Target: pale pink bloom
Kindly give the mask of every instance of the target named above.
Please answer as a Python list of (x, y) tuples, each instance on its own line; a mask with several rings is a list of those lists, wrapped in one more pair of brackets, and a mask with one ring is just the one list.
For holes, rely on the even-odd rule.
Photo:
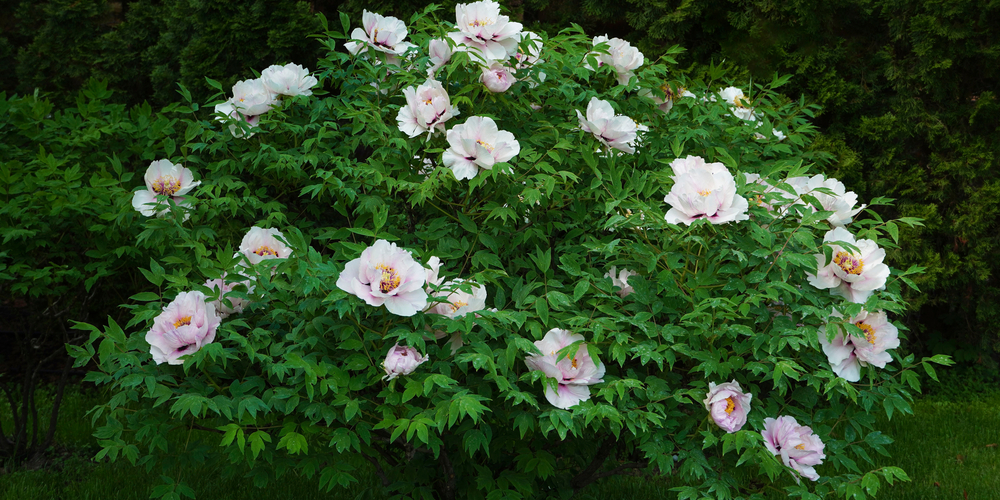
[[(143, 191), (136, 191), (133, 196), (132, 206), (144, 216), (153, 216), (156, 212), (154, 207), (157, 203), (157, 196), (162, 195), (170, 197), (176, 205), (191, 206), (184, 196), (202, 182), (193, 180), (193, 174), (191, 170), (178, 164), (174, 164), (166, 159), (160, 159), (152, 162), (147, 169), (144, 179), (147, 189)], [(160, 211), (158, 215), (165, 215), (170, 209), (165, 209)]]
[(428, 261), (428, 267), (426, 270), (426, 276), (427, 292), (431, 293), (444, 282), (444, 278), (439, 276), (440, 272), (441, 262), (440, 258), (436, 256), (432, 256)]
[(602, 363), (594, 361), (590, 356), (585, 343), (581, 343), (571, 359), (564, 354), (560, 356), (559, 351), (578, 341), (583, 341), (585, 337), (560, 329), (551, 329), (542, 339), (533, 343), (543, 354), (527, 356), (525, 361), (530, 370), (543, 371), (548, 378), (553, 378), (557, 381), (554, 386), (550, 381), (546, 381), (545, 397), (553, 405), (562, 409), (567, 409), (590, 398), (589, 385), (603, 382), (605, 367)]
[(528, 68), (541, 61), (540, 55), (543, 45), (541, 37), (534, 32), (524, 31), (517, 36), (518, 41), (517, 50), (514, 56), (517, 62), (516, 69), (522, 69)]
[[(224, 115), (230, 119), (229, 128), (230, 133), (236, 138), (240, 138), (244, 137), (249, 138), (255, 134), (252, 131), (245, 135), (243, 127), (236, 124), (241, 121), (246, 128), (256, 127), (259, 123), (260, 118), (259, 115), (249, 116), (244, 115), (236, 110), (235, 106), (230, 101), (225, 102), (214, 106), (215, 113)], [(226, 120), (220, 116), (216, 116), (215, 120)]]
[(627, 280), (629, 276), (637, 275), (637, 273), (624, 268), (618, 273), (616, 266), (612, 266), (611, 271), (603, 276), (607, 278), (607, 277), (611, 278), (613, 285), (620, 288), (618, 294), (623, 298), (632, 293), (634, 290), (633, 286), (628, 285)]
[(420, 364), (428, 361), (429, 357), (425, 355), (421, 355), (415, 348), (406, 346), (400, 346), (397, 342), (389, 351), (383, 363), (383, 367), (386, 373), (382, 380), (391, 380), (399, 376), (411, 375)]
[(371, 49), (384, 53), (389, 63), (399, 65), (400, 57), (410, 48), (415, 46), (411, 43), (404, 41), (408, 33), (406, 26), (402, 21), (395, 17), (382, 15), (364, 10), (362, 20), (363, 28), (355, 28), (351, 34), (352, 40), (345, 43), (345, 47), (352, 54), (364, 53)]
[[(632, 76), (634, 76), (634, 70), (641, 66), (644, 62), (644, 55), (636, 48), (631, 46), (629, 42), (619, 38), (608, 38), (606, 35), (594, 37), (593, 44), (595, 47), (602, 43), (608, 44), (608, 53), (591, 52), (598, 57), (598, 68), (606, 64), (612, 66), (616, 72), (618, 84), (627, 85)], [(589, 68), (589, 63), (585, 61), (585, 66)]]
[(233, 96), (229, 101), (239, 113), (245, 116), (254, 116), (262, 114), (272, 109), (277, 103), (273, 95), (265, 86), (261, 79), (239, 81), (233, 88)]
[(279, 230), (272, 228), (263, 229), (254, 225), (244, 237), (241, 242), (239, 250), (249, 263), (253, 265), (257, 264), (265, 260), (279, 258), (287, 258), (294, 252), (285, 243), (277, 238), (285, 239), (283, 235)]
[(720, 224), (749, 219), (747, 212), (749, 207), (746, 199), (736, 194), (735, 179), (725, 166), (719, 163), (706, 163), (699, 157), (689, 157), (680, 161), (676, 160), (671, 164), (675, 171), (683, 173), (672, 176), (674, 184), (663, 200), (672, 207), (665, 215), (666, 222), (674, 224), (691, 224), (695, 219), (706, 218), (714, 224)]
[(815, 471), (814, 466), (821, 464), (825, 456), (824, 452), (825, 445), (812, 431), (811, 427), (799, 425), (793, 416), (780, 416), (776, 419), (768, 417), (764, 422), (764, 430), (761, 434), (766, 448), (775, 455), (780, 457), (783, 463), (794, 470), (800, 475), (813, 481), (819, 480), (820, 475)]
[(752, 397), (750, 393), (744, 393), (737, 380), (726, 382), (717, 385), (710, 381), (707, 396), (703, 403), (715, 423), (729, 434), (741, 429), (746, 423)]
[[(487, 294), (485, 287), (465, 280), (453, 280), (443, 284), (439, 290), (433, 293), (433, 297), (445, 298), (447, 302), (436, 302), (425, 312), (429, 314), (439, 314), (454, 319), (460, 318), (470, 313), (474, 313), (485, 309)], [(453, 354), (463, 345), (461, 332), (455, 332), (448, 340)], [(447, 335), (445, 331), (436, 330), (433, 337), (439, 340)], [(463, 284), (471, 285), (471, 293), (460, 289)]]
[(204, 286), (218, 292), (218, 299), (211, 302), (222, 319), (226, 318), (230, 315), (235, 313), (238, 314), (242, 313), (245, 307), (250, 302), (246, 299), (240, 298), (230, 294), (237, 285), (244, 285), (248, 291), (252, 289), (252, 285), (249, 281), (235, 282), (226, 282), (226, 275), (224, 274), (221, 279), (207, 280)]
[(494, 164), (509, 161), (520, 152), (520, 145), (511, 132), (499, 130), (494, 121), (489, 117), (472, 116), (463, 124), (455, 126), (447, 132), (447, 140), (451, 147), (442, 155), (442, 163), (453, 171), (456, 179), (470, 179), (476, 176), (480, 170), (491, 170)]
[(430, 135), (436, 130), (441, 132), (445, 131), (445, 121), (459, 114), (458, 106), (452, 106), (448, 95), (440, 82), (429, 78), (425, 83), (417, 87), (408, 87), (403, 91), (406, 103), (399, 111), (397, 115), (398, 128), (412, 138), (426, 132)]
[(429, 58), (431, 65), (427, 70), (428, 78), (434, 78), (435, 73), (450, 60), (453, 52), (451, 47), (446, 40), (438, 39), (432, 39), (429, 43)]
[(581, 129), (594, 135), (606, 147), (618, 149), (624, 152), (631, 154), (636, 151), (631, 144), (637, 139), (638, 123), (626, 115), (616, 115), (610, 102), (597, 99), (596, 97), (592, 97), (588, 104), (586, 116), (576, 109)]
[[(815, 197), (820, 203), (825, 211), (835, 212), (827, 220), (831, 225), (842, 227), (851, 222), (854, 217), (868, 205), (863, 205), (855, 210), (854, 206), (857, 202), (858, 196), (853, 192), (848, 192), (842, 182), (833, 178), (826, 178), (822, 175), (816, 175), (812, 177), (799, 177), (789, 178), (786, 182), (794, 188), (797, 196), (809, 194)], [(825, 188), (831, 190), (835, 195), (830, 195), (817, 191), (818, 188)], [(803, 200), (798, 201), (802, 204), (806, 204)], [(812, 207), (815, 213), (815, 208), (807, 204), (807, 206)]]
[(309, 96), (313, 94), (311, 88), (318, 84), (318, 80), (314, 77), (310, 75), (308, 69), (296, 64), (289, 63), (283, 66), (277, 65), (268, 66), (261, 74), (261, 79), (265, 88), (272, 93), (281, 95), (292, 96), (302, 95)]
[[(761, 194), (755, 196), (751, 201), (764, 208), (770, 211), (774, 211), (776, 206), (780, 206), (794, 201), (797, 195), (791, 194), (772, 185), (760, 177), (760, 174), (748, 173), (745, 176), (747, 185), (756, 184), (762, 187)], [(775, 205), (764, 202), (764, 194), (773, 193), (779, 195), (780, 199)], [(776, 214), (777, 217), (782, 214)]]
[(864, 303), (875, 290), (884, 288), (890, 272), (888, 266), (883, 263), (885, 252), (872, 240), (864, 239), (856, 241), (854, 235), (842, 227), (837, 227), (825, 234), (824, 243), (841, 241), (854, 245), (860, 251), (856, 253), (832, 243), (833, 257), (830, 263), (824, 266), (825, 258), (824, 253), (816, 254), (818, 269), (815, 275), (806, 273), (809, 283), (820, 289), (832, 289), (833, 293), (856, 303)]
[(512, 69), (494, 61), (489, 67), (483, 67), (480, 78), (480, 82), (489, 90), (494, 93), (502, 93), (509, 89), (517, 80), (514, 78)]
[(508, 16), (500, 15), (500, 7), (498, 3), (491, 1), (486, 0), (465, 4), (456, 4), (456, 26), (460, 32), (448, 34), (456, 43), (479, 52), (486, 58), (494, 60), (504, 60), (517, 51), (518, 35), (522, 29), (522, 24), (515, 22), (510, 22)]
[(694, 97), (694, 94), (680, 87), (676, 91), (667, 84), (663, 84), (660, 88), (666, 95), (662, 98), (650, 89), (643, 89), (639, 90), (638, 95), (652, 100), (662, 112), (667, 113), (672, 109), (675, 100), (679, 97)]
[(336, 283), (339, 288), (362, 299), (369, 305), (377, 307), (383, 304), (390, 313), (402, 316), (412, 316), (427, 306), (428, 293), (423, 289), (427, 276), (427, 270), (414, 260), (410, 253), (385, 240), (377, 240), (373, 245), (364, 250), (359, 258), (349, 261), (340, 275)]
[[(898, 329), (887, 320), (887, 314), (883, 311), (872, 313), (863, 310), (858, 315), (848, 320), (862, 330), (864, 338), (848, 335), (841, 329), (832, 341), (828, 341), (824, 329), (818, 330), (819, 341), (834, 372), (839, 376), (851, 382), (858, 382), (860, 378), (860, 367), (871, 365), (881, 368), (893, 360), (887, 349), (899, 348)], [(841, 317), (840, 313), (834, 312), (834, 317)]]
[(197, 291), (179, 293), (173, 301), (164, 308), (163, 312), (153, 320), (153, 326), (145, 336), (146, 342), (150, 344), (150, 352), (156, 364), (167, 363), (173, 365), (184, 364), (180, 357), (197, 352), (200, 348), (214, 340), (217, 328), (221, 322), (213, 303), (206, 303), (206, 295)]

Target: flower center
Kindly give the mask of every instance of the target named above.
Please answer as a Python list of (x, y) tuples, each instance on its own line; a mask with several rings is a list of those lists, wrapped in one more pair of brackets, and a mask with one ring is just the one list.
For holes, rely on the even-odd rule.
[(495, 148), (496, 147), (482, 140), (477, 140), (476, 142), (484, 147), (487, 151), (491, 153), (494, 151)]
[(737, 96), (735, 97), (734, 98), (734, 105), (739, 108), (743, 108), (747, 107), (743, 104), (743, 97)]
[(866, 339), (870, 344), (874, 345), (876, 340), (875, 329), (870, 325), (860, 321), (854, 324), (863, 331)]
[(382, 272), (381, 279), (379, 283), (379, 290), (383, 293), (389, 293), (396, 289), (401, 284), (401, 278), (393, 267), (384, 264), (380, 264), (374, 267)]
[(861, 275), (863, 268), (863, 261), (851, 254), (845, 251), (839, 251), (834, 258), (834, 262), (846, 273), (854, 275)]
[(174, 328), (179, 328), (179, 327), (191, 324), (191, 321), (192, 317), (190, 316), (185, 316), (180, 318), (175, 322), (173, 324)]
[(279, 252), (265, 245), (262, 245), (256, 249), (251, 252), (259, 256), (264, 256), (269, 255), (277, 257)]
[(735, 403), (732, 397), (728, 397), (727, 399), (726, 397), (726, 406), (725, 411), (727, 414), (731, 414), (735, 409)]
[(152, 190), (157, 194), (171, 196), (181, 189), (181, 183), (180, 179), (175, 179), (169, 175), (164, 175), (157, 178), (152, 184)]
[(800, 444), (795, 446), (795, 449), (801, 450), (805, 450), (805, 448), (804, 444)]
[(487, 18), (487, 19), (483, 20), (477, 19), (470, 23), (469, 24), (470, 28), (475, 28), (493, 24), (494, 22), (493, 20)]
[(459, 300), (452, 303), (451, 302), (451, 307), (453, 312), (457, 312), (461, 307), (464, 307), (468, 305), (468, 303), (464, 301)]
[(709, 196), (712, 192), (711, 190), (699, 190), (698, 193), (700, 196), (705, 197)]
[(571, 362), (572, 368), (574, 368), (574, 369), (578, 368), (578, 362), (576, 358), (574, 357)]

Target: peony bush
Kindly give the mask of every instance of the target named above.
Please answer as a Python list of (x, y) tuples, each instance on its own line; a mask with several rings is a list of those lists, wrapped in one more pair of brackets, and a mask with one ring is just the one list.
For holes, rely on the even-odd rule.
[(97, 361), (88, 379), (107, 386), (111, 398), (92, 412), (104, 458), (124, 458), (165, 472), (152, 497), (192, 495), (189, 471), (206, 466), (262, 484), (284, 475), (318, 476), (323, 488), (358, 488), (358, 469), (373, 470), (384, 493), (395, 498), (572, 498), (609, 475), (642, 474), (668, 485), (679, 498), (867, 497), (907, 475), (899, 467), (874, 467), (872, 457), (893, 441), (875, 428), (875, 413), (909, 413), (921, 369), (934, 378), (933, 364), (950, 362), (942, 356), (918, 360), (905, 352), (901, 289), (919, 269), (891, 269), (881, 261), (898, 246), (899, 221), (882, 220), (876, 208), (892, 201), (878, 197), (861, 206), (850, 188), (817, 172), (830, 156), (810, 149), (813, 107), (775, 93), (785, 79), (740, 90), (717, 73), (698, 81), (678, 72), (669, 56), (650, 62), (624, 39), (586, 36), (573, 26), (555, 35), (526, 32), (492, 1), (457, 4), (454, 18), (429, 9), (406, 22), (371, 11), (326, 32), (327, 55), (312, 72), (298, 62), (268, 68), (228, 91), (216, 83), (218, 102), (186, 104), (190, 112), (178, 119), (176, 143), (142, 185), (117, 187), (122, 227), (136, 227), (151, 264), (140, 271), (151, 286), (128, 302), (134, 318), (125, 325), (82, 325), (91, 342), (72, 351), (79, 365)]

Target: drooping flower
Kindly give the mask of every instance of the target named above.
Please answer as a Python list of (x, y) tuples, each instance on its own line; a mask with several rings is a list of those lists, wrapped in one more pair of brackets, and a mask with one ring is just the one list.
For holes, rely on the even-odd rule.
[(665, 215), (666, 222), (674, 224), (691, 224), (695, 219), (705, 218), (714, 224), (720, 224), (748, 219), (748, 203), (746, 199), (736, 194), (735, 178), (722, 163), (705, 163), (702, 158), (690, 156), (681, 161), (676, 160), (670, 164), (676, 173), (672, 177), (674, 184), (663, 200), (672, 207)]
[(383, 363), (383, 367), (386, 373), (382, 380), (392, 380), (397, 377), (412, 374), (420, 364), (428, 361), (429, 357), (425, 355), (421, 355), (415, 348), (407, 346), (400, 346), (397, 342), (389, 351)]
[(831, 289), (834, 294), (856, 303), (864, 303), (875, 290), (883, 288), (890, 273), (888, 266), (883, 263), (885, 252), (874, 241), (866, 239), (856, 240), (853, 234), (841, 227), (837, 227), (826, 233), (824, 243), (842, 241), (855, 246), (860, 251), (854, 252), (835, 244), (831, 244), (833, 255), (831, 262), (824, 266), (825, 260), (824, 254), (816, 254), (818, 269), (815, 275), (807, 274), (808, 282), (819, 289)]
[(509, 89), (517, 80), (513, 75), (513, 70), (499, 62), (494, 61), (489, 67), (482, 67), (482, 73), (480, 77), (480, 82), (489, 90), (494, 93), (502, 93)]
[(431, 65), (427, 68), (428, 78), (433, 79), (436, 72), (450, 60), (453, 52), (451, 47), (446, 40), (440, 39), (432, 39), (429, 43), (429, 58)]
[(206, 281), (205, 286), (218, 292), (218, 299), (211, 302), (222, 319), (226, 318), (230, 315), (235, 313), (238, 314), (242, 313), (245, 307), (250, 302), (246, 299), (240, 298), (230, 294), (237, 285), (243, 285), (250, 291), (253, 286), (250, 281), (234, 282), (226, 282), (226, 276), (224, 273), (222, 278)]
[[(842, 182), (833, 178), (826, 178), (822, 175), (816, 175), (812, 177), (799, 177), (789, 178), (786, 182), (794, 188), (798, 197), (807, 194), (815, 197), (820, 203), (825, 211), (831, 211), (835, 212), (827, 220), (831, 225), (841, 227), (851, 222), (854, 217), (868, 205), (863, 205), (855, 210), (854, 206), (858, 198), (854, 192), (848, 192)], [(835, 195), (826, 194), (816, 190), (819, 188), (825, 188), (831, 190)], [(799, 203), (806, 204), (801, 199)]]
[(283, 66), (277, 65), (268, 66), (261, 74), (261, 79), (265, 88), (273, 94), (292, 96), (302, 95), (309, 96), (313, 94), (311, 88), (318, 84), (318, 80), (309, 74), (308, 69), (296, 64), (289, 63)]
[(496, 2), (485, 0), (464, 4), (456, 4), (456, 26), (460, 31), (448, 35), (458, 44), (482, 54), (486, 59), (497, 60), (504, 60), (516, 52), (518, 40), (517, 34), (521, 32), (522, 24), (515, 22), (510, 22), (509, 17), (500, 14), (500, 5)]
[(242, 240), (239, 250), (249, 263), (253, 265), (257, 264), (265, 260), (279, 258), (287, 258), (294, 252), (287, 245), (277, 238), (284, 238), (283, 234), (278, 230), (274, 228), (263, 229), (254, 225), (247, 233)]
[(399, 64), (401, 56), (414, 45), (405, 41), (408, 31), (404, 23), (397, 18), (390, 16), (383, 16), (363, 9), (362, 23), (364, 28), (355, 28), (351, 34), (352, 40), (345, 43), (345, 47), (352, 54), (364, 53), (371, 49), (385, 54), (388, 62), (392, 64)]
[[(253, 132), (245, 134), (242, 126), (238, 126), (238, 122), (242, 122), (248, 128), (256, 127), (259, 123), (260, 118), (259, 115), (249, 116), (244, 115), (238, 111), (236, 109), (231, 102), (228, 101), (214, 106), (215, 113), (224, 115), (230, 119), (229, 128), (230, 133), (236, 138), (240, 138), (244, 137), (249, 138), (253, 136)], [(225, 120), (225, 118), (216, 115), (215, 120)]]
[(598, 100), (595, 96), (588, 103), (586, 116), (576, 109), (581, 129), (592, 134), (606, 147), (618, 149), (624, 152), (631, 154), (636, 151), (631, 144), (637, 139), (638, 124), (630, 117), (623, 115), (616, 115), (609, 101)]
[(489, 117), (472, 116), (463, 124), (455, 126), (447, 132), (447, 139), (451, 147), (442, 155), (442, 163), (453, 171), (457, 180), (470, 179), (476, 176), (480, 170), (491, 170), (495, 163), (509, 161), (520, 152), (520, 145), (511, 132), (498, 129), (496, 123)]
[[(608, 53), (592, 52), (591, 54), (596, 55), (599, 67), (606, 64), (612, 66), (615, 70), (618, 83), (622, 85), (627, 85), (634, 74), (634, 70), (641, 66), (644, 62), (644, 55), (636, 48), (631, 46), (629, 42), (619, 38), (609, 38), (605, 35), (593, 37), (593, 43), (595, 47), (604, 42), (608, 45)], [(589, 63), (585, 61), (585, 66), (589, 67)]]
[(732, 433), (741, 429), (746, 423), (752, 397), (750, 393), (744, 393), (737, 380), (730, 382), (725, 382), (721, 384), (709, 383), (709, 388), (706, 399), (702, 402), (712, 419), (717, 425), (728, 433)]
[[(166, 159), (160, 159), (152, 162), (147, 169), (144, 178), (147, 189), (143, 191), (136, 191), (133, 196), (132, 203), (133, 207), (143, 215), (148, 217), (156, 213), (157, 196), (162, 195), (170, 197), (176, 205), (191, 206), (184, 196), (202, 182), (193, 180), (193, 174), (191, 170), (178, 164), (174, 164)], [(169, 209), (160, 210), (159, 215), (165, 215)]]
[(821, 464), (825, 456), (823, 452), (825, 445), (812, 431), (811, 427), (799, 425), (793, 416), (780, 416), (776, 419), (768, 417), (764, 422), (765, 429), (761, 432), (765, 447), (776, 456), (780, 456), (783, 463), (797, 472), (801, 476), (814, 481), (818, 480), (820, 476), (815, 470), (813, 466)]
[(544, 372), (547, 377), (556, 379), (556, 385), (546, 382), (545, 397), (550, 403), (561, 409), (567, 409), (590, 398), (589, 385), (603, 382), (606, 367), (599, 361), (595, 362), (590, 356), (585, 344), (581, 342), (574, 356), (568, 357), (564, 354), (560, 355), (559, 351), (578, 341), (583, 341), (584, 337), (565, 330), (555, 328), (546, 333), (542, 340), (533, 343), (543, 354), (527, 356), (525, 362), (530, 369)]
[(616, 266), (612, 266), (611, 270), (603, 277), (611, 278), (613, 285), (619, 287), (618, 293), (623, 299), (634, 291), (634, 288), (628, 284), (627, 280), (629, 276), (637, 275), (637, 273), (624, 268), (618, 273)]
[[(828, 341), (823, 329), (819, 330), (819, 341), (834, 372), (839, 376), (851, 382), (858, 382), (860, 378), (860, 367), (871, 365), (882, 368), (893, 359), (887, 350), (899, 347), (898, 329), (887, 320), (887, 315), (883, 310), (872, 313), (862, 310), (859, 314), (847, 320), (862, 330), (864, 338), (848, 335), (842, 328), (832, 341)], [(835, 310), (834, 317), (842, 317)]]
[(377, 307), (384, 305), (389, 312), (402, 316), (412, 316), (427, 306), (428, 293), (423, 289), (427, 276), (427, 270), (414, 260), (410, 253), (385, 240), (377, 240), (373, 245), (364, 250), (359, 258), (349, 261), (337, 281), (337, 287), (362, 299), (369, 305)]
[(173, 365), (183, 364), (181, 356), (197, 352), (200, 348), (214, 340), (217, 328), (221, 322), (213, 303), (207, 303), (205, 295), (197, 291), (179, 293), (173, 301), (164, 308), (163, 312), (153, 320), (153, 326), (145, 336), (146, 342), (150, 344), (150, 352), (156, 364), (167, 363)]
[(426, 132), (430, 134), (436, 130), (445, 132), (444, 122), (460, 113), (457, 106), (452, 106), (448, 95), (440, 82), (429, 78), (425, 83), (417, 87), (407, 87), (404, 91), (406, 103), (399, 111), (397, 115), (398, 128), (412, 138)]
[(241, 81), (235, 84), (232, 90), (233, 96), (229, 101), (235, 108), (240, 113), (245, 116), (254, 116), (262, 114), (272, 109), (277, 103), (273, 95), (264, 85), (263, 80), (259, 79), (247, 80)]

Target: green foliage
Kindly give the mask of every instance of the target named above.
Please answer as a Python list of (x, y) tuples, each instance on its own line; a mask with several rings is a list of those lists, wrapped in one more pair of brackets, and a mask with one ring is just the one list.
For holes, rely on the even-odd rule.
[[(729, 84), (721, 67), (701, 81), (674, 76), (664, 63), (642, 65), (630, 86), (618, 85), (612, 68), (583, 69), (592, 38), (574, 29), (544, 39), (543, 62), (518, 71), (519, 82), (504, 94), (490, 94), (478, 80), (481, 70), (460, 52), (438, 73), (460, 114), (446, 122), (449, 129), (473, 116), (490, 116), (520, 142), (520, 153), (467, 181), (457, 181), (440, 159), (449, 145), (441, 133), (409, 139), (396, 126), (404, 89), (424, 82), (428, 40), (448, 30), (429, 11), (409, 19), (410, 38), (418, 47), (406, 68), (338, 52), (356, 20), (330, 24), (316, 94), (285, 99), (238, 139), (182, 86), (183, 101), (152, 115), (141, 108), (120, 126), (140, 142), (110, 151), (144, 159), (119, 172), (115, 156), (107, 157), (110, 226), (145, 290), (127, 299), (132, 318), (102, 327), (78, 324), (89, 340), (71, 352), (78, 366), (97, 362), (87, 380), (108, 386), (111, 398), (92, 412), (104, 459), (125, 459), (167, 473), (153, 497), (190, 493), (177, 468), (214, 467), (264, 486), (291, 472), (318, 479), (323, 489), (355, 486), (360, 458), (374, 465), (384, 490), (400, 498), (567, 498), (596, 479), (634, 469), (673, 477), (679, 498), (760, 498), (769, 487), (791, 496), (867, 498), (883, 483), (907, 479), (899, 468), (874, 468), (871, 457), (892, 441), (876, 430), (874, 413), (907, 414), (920, 383), (915, 370), (951, 361), (896, 353), (885, 369), (865, 368), (862, 382), (851, 384), (833, 374), (818, 341), (834, 308), (851, 317), (861, 309), (807, 283), (830, 227), (814, 196), (770, 212), (780, 199), (746, 177), (754, 173), (773, 186), (809, 173), (830, 155), (808, 149), (816, 130), (808, 121), (816, 107), (777, 94), (785, 78), (745, 87), (760, 119), (740, 121), (720, 99), (678, 98), (668, 114), (638, 91), (683, 86), (701, 95)], [(394, 242), (423, 264), (438, 256), (443, 278), (472, 280), (488, 290), (487, 309), (459, 318), (421, 312), (405, 318), (368, 305), (336, 285), (346, 265), (379, 238)], [(213, 341), (185, 358), (182, 366), (152, 363), (145, 334), (177, 292), (195, 290), (219, 297), (201, 283), (224, 276), (253, 284), (234, 293), (250, 305), (221, 324)], [(665, 222), (663, 197), (672, 184), (670, 161), (690, 155), (725, 164), (742, 196), (752, 200), (749, 220), (715, 225), (702, 218), (682, 227)], [(543, 397), (550, 380), (524, 363), (550, 328), (583, 335), (587, 354), (607, 367), (602, 382), (590, 387), (591, 398), (564, 410)], [(129, 206), (129, 195), (151, 158), (166, 158), (193, 170), (198, 181), (191, 210), (173, 204), (163, 217), (141, 218)], [(819, 483), (803, 482), (762, 444), (763, 420), (789, 414), (818, 434), (827, 447)], [(576, 112), (584, 112), (592, 96), (612, 102), (617, 111), (646, 126), (633, 156), (606, 148), (581, 128)], [(713, 426), (702, 404), (709, 383), (736, 380), (754, 397), (748, 424), (730, 435)], [(279, 228), (293, 256), (244, 268), (233, 254), (240, 238), (251, 225)], [(898, 229), (911, 220), (891, 221), (870, 210), (851, 229), (887, 249), (897, 248)], [(412, 373), (388, 381), (379, 363), (394, 344), (409, 345), (430, 358)], [(913, 270), (893, 270), (886, 289), (873, 295), (864, 307), (899, 313), (907, 307), (901, 291)], [(604, 276), (612, 265), (634, 270), (627, 298)], [(460, 348), (433, 339), (459, 334)], [(771, 135), (772, 127), (788, 134), (783, 142)]]

